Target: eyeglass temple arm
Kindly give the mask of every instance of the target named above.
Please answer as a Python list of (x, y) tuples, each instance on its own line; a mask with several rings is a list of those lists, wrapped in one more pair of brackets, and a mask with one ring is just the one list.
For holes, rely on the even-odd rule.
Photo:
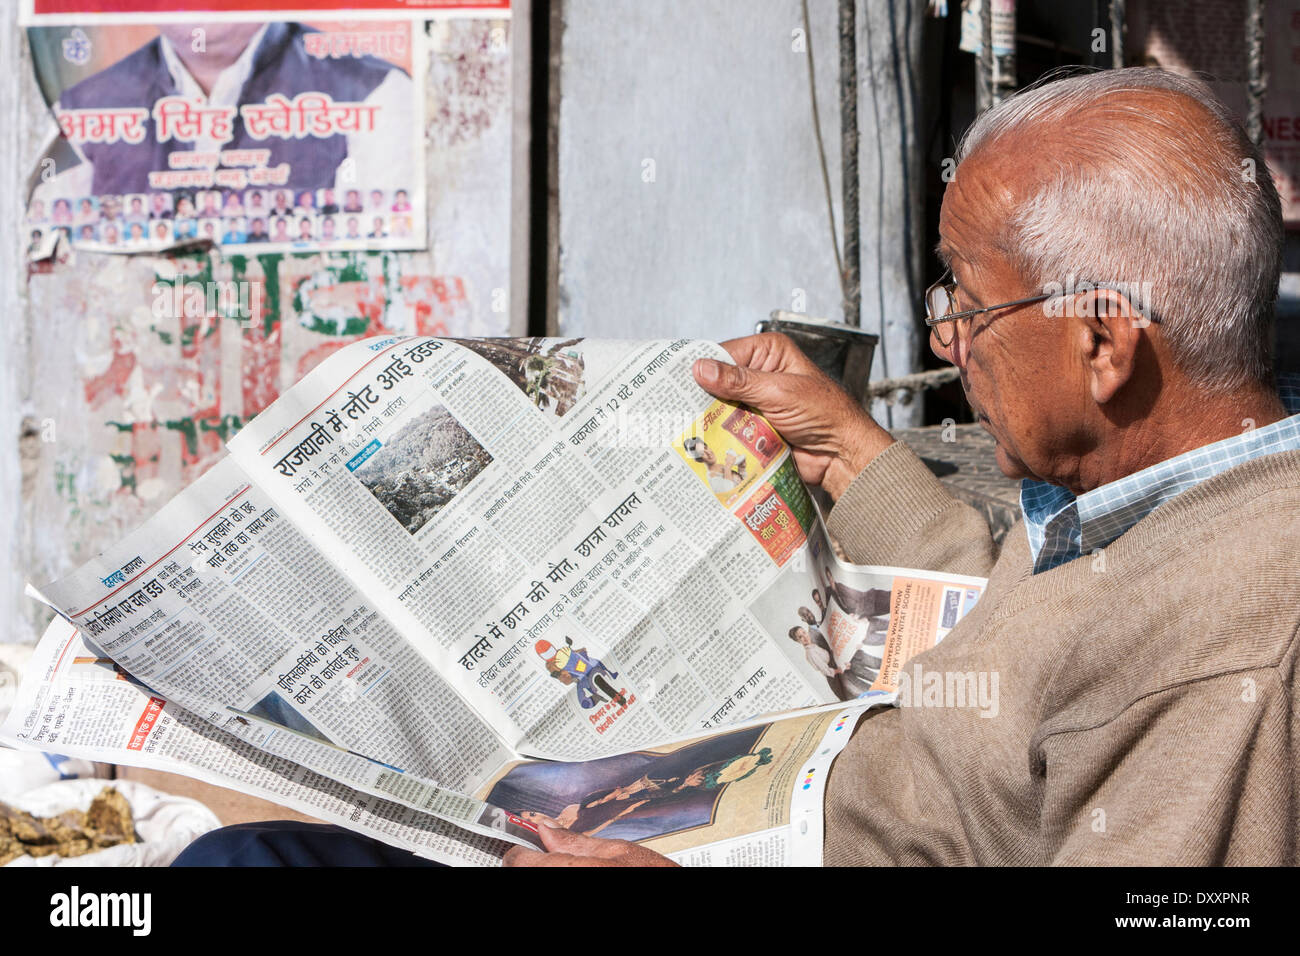
[(925, 321), (928, 326), (932, 327), (936, 325), (966, 317), (1016, 306), (1037, 302), (1056, 297), (1058, 293), (1047, 293), (1040, 295), (998, 304), (974, 310), (968, 310), (957, 312), (952, 312), (938, 318), (926, 317)]

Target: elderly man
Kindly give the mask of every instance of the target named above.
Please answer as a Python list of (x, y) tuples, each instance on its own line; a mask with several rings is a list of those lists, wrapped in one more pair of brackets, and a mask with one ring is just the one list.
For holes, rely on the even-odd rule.
[[(1021, 480), (1023, 515), (998, 554), (983, 521), (782, 336), (758, 336), (727, 343), (735, 365), (702, 360), (695, 375), (708, 392), (763, 412), (788, 440), (805, 481), (822, 485), (836, 501), (828, 523), (853, 560), (989, 576), (986, 594), (940, 645), (913, 660), (926, 673), (998, 676), (997, 708), (927, 706), (925, 698), (865, 716), (833, 768), (826, 790), (825, 861), (831, 864), (1295, 864), (1300, 833), (1296, 646), (1300, 620), (1300, 380), (1274, 381), (1270, 349), (1282, 236), (1279, 199), (1258, 151), (1203, 84), (1156, 71), (1135, 68), (1061, 80), (1026, 92), (982, 115), (968, 134), (942, 208), (940, 253), (950, 270), (925, 298), (933, 350), (956, 365), (977, 418), (995, 438), (1001, 470)], [(546, 827), (541, 831), (548, 853), (511, 848), (507, 865), (656, 865), (670, 862), (642, 846)], [(415, 860), (330, 828), (311, 851), (354, 845), (386, 864)]]
[[(985, 597), (940, 646), (914, 659), (928, 672), (997, 673), (1002, 696), (997, 716), (987, 720), (974, 708), (899, 707), (864, 718), (828, 780), (825, 862), (955, 864), (1295, 864), (1300, 825), (1295, 759), (1300, 560), (1300, 386), (1276, 388), (1271, 362), (1272, 312), (1278, 284), (1282, 229), (1278, 197), (1260, 154), (1204, 85), (1158, 71), (1134, 68), (1060, 80), (1023, 93), (981, 116), (966, 137), (941, 213), (939, 254), (951, 269), (926, 298), (933, 350), (956, 367), (977, 418), (996, 440), (999, 466), (1021, 482), (1023, 516), (998, 554), (977, 512), (953, 498), (906, 446), (893, 440), (781, 336), (759, 336), (727, 344), (736, 365), (700, 361), (695, 376), (710, 393), (763, 411), (793, 445), (801, 473), (836, 498), (829, 525), (854, 560), (990, 576)], [(666, 863), (640, 846), (547, 830), (548, 854), (511, 850), (510, 864)]]

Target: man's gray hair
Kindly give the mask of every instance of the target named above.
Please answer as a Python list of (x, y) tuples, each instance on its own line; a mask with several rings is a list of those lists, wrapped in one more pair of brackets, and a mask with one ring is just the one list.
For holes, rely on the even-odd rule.
[[(1060, 149), (1060, 162), (1022, 198), (998, 242), (1022, 277), (1034, 287), (1084, 281), (1125, 291), (1148, 288), (1148, 300), (1141, 305), (1159, 318), (1175, 362), (1195, 383), (1210, 389), (1233, 389), (1249, 383), (1272, 383), (1273, 329), (1284, 233), (1278, 194), (1260, 151), (1250, 142), (1237, 119), (1200, 80), (1150, 68), (1130, 68), (1071, 76), (1030, 87), (980, 115), (967, 132), (958, 151), (957, 162), (1006, 136), (1035, 138), (1041, 128)], [(1190, 98), (1207, 112), (1163, 110), (1114, 94), (1137, 91), (1162, 91)]]

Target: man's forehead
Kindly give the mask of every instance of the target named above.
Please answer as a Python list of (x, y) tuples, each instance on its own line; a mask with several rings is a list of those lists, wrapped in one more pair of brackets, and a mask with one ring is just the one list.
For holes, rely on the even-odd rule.
[(940, 241), (935, 251), (945, 265), (950, 267), (953, 259), (972, 260), (990, 239), (999, 233), (1016, 203), (1017, 192), (1023, 190), (1032, 174), (1033, 163), (1012, 149), (993, 147), (980, 150), (962, 162), (956, 175), (946, 188), (941, 208), (939, 225)]

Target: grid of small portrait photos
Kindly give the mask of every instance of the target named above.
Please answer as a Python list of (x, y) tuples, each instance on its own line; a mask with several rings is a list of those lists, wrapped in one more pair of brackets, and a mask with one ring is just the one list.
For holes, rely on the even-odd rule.
[(225, 247), (258, 246), (268, 251), (312, 247), (361, 248), (409, 244), (415, 238), (416, 218), (409, 191), (358, 188), (301, 190), (275, 187), (238, 190), (161, 191), (146, 193), (31, 200), (27, 217), (29, 250), (41, 249), (53, 230), (61, 230), (73, 245), (107, 251), (151, 251), (202, 239)]

